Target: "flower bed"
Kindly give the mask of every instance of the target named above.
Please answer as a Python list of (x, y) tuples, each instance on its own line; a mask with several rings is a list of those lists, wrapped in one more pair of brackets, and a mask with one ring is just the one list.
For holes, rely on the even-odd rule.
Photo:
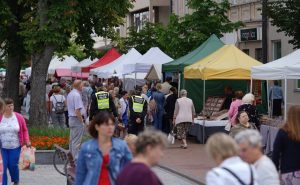
[(32, 146), (33, 146), (38, 150), (52, 150), (55, 143), (56, 144), (67, 149), (69, 144), (69, 129), (56, 128), (40, 127), (33, 127), (29, 128), (29, 133)]

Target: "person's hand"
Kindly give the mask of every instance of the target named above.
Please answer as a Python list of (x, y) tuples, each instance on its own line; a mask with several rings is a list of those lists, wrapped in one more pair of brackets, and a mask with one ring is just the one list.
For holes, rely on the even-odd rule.
[(137, 123), (141, 123), (141, 119), (139, 118), (137, 118), (136, 121)]
[(172, 122), (174, 126), (175, 124), (175, 122), (176, 118), (175, 119), (174, 117)]
[(31, 146), (31, 142), (29, 141), (27, 142), (26, 142), (25, 146), (26, 144), (26, 147), (30, 148)]

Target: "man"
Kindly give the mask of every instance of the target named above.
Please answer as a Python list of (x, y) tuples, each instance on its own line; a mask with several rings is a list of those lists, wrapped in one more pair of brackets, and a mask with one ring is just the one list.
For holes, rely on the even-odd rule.
[(80, 145), (81, 143), (82, 137), (84, 133), (84, 119), (83, 117), (85, 110), (82, 99), (81, 92), (83, 87), (82, 82), (81, 80), (75, 80), (73, 84), (73, 90), (68, 94), (67, 99), (67, 104), (69, 120), (70, 136), (70, 140), (69, 149), (74, 157), (77, 159)]
[(108, 92), (107, 93), (104, 87), (100, 87), (99, 89), (100, 91), (92, 95), (91, 99), (90, 112), (89, 117), (90, 121), (92, 120), (93, 116), (100, 112), (101, 111), (107, 111), (113, 114), (115, 118), (116, 116), (117, 118), (118, 114), (112, 97)]
[(275, 86), (271, 87), (269, 94), (269, 99), (271, 103), (272, 101), (272, 110), (273, 116), (281, 116), (282, 114), (281, 107), (283, 100), (283, 95), (281, 87), (279, 85), (278, 81), (274, 81), (274, 85)]
[(144, 129), (144, 120), (147, 113), (147, 110), (148, 106), (146, 100), (142, 97), (140, 96), (140, 92), (136, 91), (135, 91), (134, 95), (129, 98), (129, 104), (130, 118), (129, 133), (132, 134), (138, 135), (138, 133), (142, 132)]
[(240, 149), (240, 156), (242, 159), (250, 164), (253, 164), (256, 169), (258, 177), (257, 181), (259, 185), (280, 185), (279, 176), (274, 164), (273, 163), (267, 156), (263, 155), (262, 150), (262, 138), (259, 132), (255, 130), (244, 130), (246, 131), (242, 131), (235, 136), (235, 139), (239, 145)]
[(162, 87), (161, 92), (165, 94), (165, 95), (169, 94), (170, 88), (173, 86), (170, 84), (172, 81), (172, 77), (167, 77), (165, 82), (161, 84)]

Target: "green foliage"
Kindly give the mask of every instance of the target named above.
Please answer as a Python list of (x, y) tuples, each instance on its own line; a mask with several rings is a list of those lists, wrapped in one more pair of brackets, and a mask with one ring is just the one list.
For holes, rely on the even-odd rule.
[(33, 127), (29, 127), (29, 135), (37, 136), (41, 136), (56, 137), (69, 137), (69, 129), (65, 128), (48, 127), (44, 126), (35, 126)]
[(268, 14), (271, 19), (271, 23), (279, 28), (277, 31), (280, 32), (284, 31), (283, 32), (288, 36), (292, 37), (292, 39), (288, 41), (296, 47), (294, 48), (300, 48), (300, 1), (298, 0), (283, 0), (281, 1), (273, 1), (268, 3)]
[(65, 55), (72, 56), (77, 60), (80, 61), (84, 60), (86, 57), (87, 59), (87, 57), (83, 50), (84, 50), (84, 47), (77, 44), (71, 41), (70, 45), (69, 46), (66, 50), (59, 53), (54, 53), (59, 57), (61, 57)]
[(172, 57), (175, 58), (181, 57), (197, 47), (212, 34), (215, 34), (220, 37), (225, 33), (230, 32), (242, 26), (242, 22), (231, 23), (226, 14), (230, 8), (230, 4), (227, 0), (217, 3), (213, 0), (188, 0), (187, 2), (188, 7), (194, 10), (192, 14), (188, 14), (181, 18), (175, 15), (171, 15), (169, 19), (169, 24), (165, 27), (159, 24), (148, 23), (142, 30), (138, 32), (133, 28), (129, 28), (129, 37), (115, 40), (121, 49), (127, 49), (134, 47), (142, 53), (155, 46), (159, 47)]

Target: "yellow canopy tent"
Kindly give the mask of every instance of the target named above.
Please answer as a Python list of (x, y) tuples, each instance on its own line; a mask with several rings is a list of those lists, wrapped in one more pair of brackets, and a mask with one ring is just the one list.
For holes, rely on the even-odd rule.
[[(184, 79), (202, 79), (204, 84), (203, 93), (203, 102), (205, 101), (205, 80), (246, 80), (251, 79), (251, 67), (261, 65), (263, 64), (252, 58), (243, 52), (233, 45), (225, 45), (213, 53), (193, 64), (184, 68)], [(205, 109), (205, 103), (203, 103), (203, 110)], [(250, 88), (252, 91), (252, 82)]]
[(251, 79), (251, 67), (261, 65), (263, 64), (252, 58), (243, 52), (233, 45), (225, 45), (213, 53), (201, 60), (191, 65), (184, 68), (184, 77), (187, 79), (191, 79), (214, 80), (221, 79), (236, 80), (244, 80)]

